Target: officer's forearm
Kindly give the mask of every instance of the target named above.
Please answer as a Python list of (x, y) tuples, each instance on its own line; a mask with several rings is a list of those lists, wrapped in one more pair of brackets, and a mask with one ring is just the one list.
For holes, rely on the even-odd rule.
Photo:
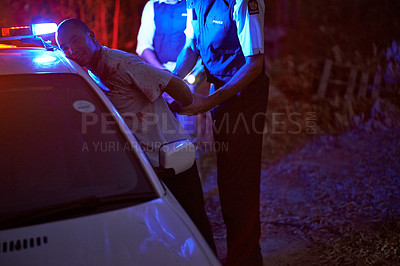
[(198, 56), (197, 52), (195, 52), (190, 40), (187, 40), (185, 46), (180, 53), (177, 59), (176, 67), (175, 68), (173, 72), (176, 75), (182, 78), (183, 78), (192, 70), (196, 63), (198, 58)]
[(189, 88), (186, 84), (182, 79), (175, 77), (173, 77), (167, 85), (164, 91), (166, 92), (174, 99), (178, 102), (182, 104), (183, 106), (191, 104), (193, 100), (191, 92)]
[(156, 55), (153, 50), (146, 48), (140, 56), (144, 61), (156, 67), (161, 69), (165, 69), (165, 68), (159, 61)]
[(222, 87), (211, 95), (209, 96), (213, 106), (214, 107), (236, 94), (245, 88), (261, 73), (264, 62), (264, 56), (265, 55), (261, 54), (246, 57), (246, 64)]

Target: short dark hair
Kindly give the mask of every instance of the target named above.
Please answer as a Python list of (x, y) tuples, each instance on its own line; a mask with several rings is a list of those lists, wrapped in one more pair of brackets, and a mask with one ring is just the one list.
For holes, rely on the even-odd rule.
[(58, 25), (57, 32), (58, 33), (69, 27), (73, 26), (80, 29), (85, 33), (90, 32), (90, 30), (88, 26), (82, 21), (79, 19), (74, 18), (70, 18), (63, 21)]

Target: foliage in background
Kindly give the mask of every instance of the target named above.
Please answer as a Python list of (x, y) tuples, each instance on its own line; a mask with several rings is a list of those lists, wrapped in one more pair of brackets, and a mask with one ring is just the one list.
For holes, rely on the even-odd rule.
[(385, 81), (391, 84), (400, 84), (400, 41), (394, 40), (396, 41), (393, 41), (391, 46), (388, 47), (386, 51), (386, 55), (387, 65), (385, 73)]
[(300, 0), (296, 21), (292, 26), (284, 28), (285, 36), (280, 44), (280, 50), (279, 59), (284, 61), (291, 60), (295, 66), (310, 63), (321, 62), (325, 58), (330, 58), (339, 63), (348, 63), (364, 67), (373, 67), (385, 61), (385, 51), (400, 35), (400, 17), (397, 13), (400, 9), (400, 2), (396, 0), (327, 0), (323, 1), (311, 0)]
[[(282, 105), (298, 106), (299, 102), (313, 106), (305, 108), (317, 112), (322, 133), (335, 134), (343, 132), (354, 126), (368, 121), (373, 106), (376, 100), (369, 97), (361, 99), (345, 99), (344, 94), (334, 93), (322, 98), (316, 95), (322, 72), (324, 60), (329, 59), (336, 63), (371, 72), (373, 74), (377, 72), (381, 73), (383, 78), (380, 98), (399, 105), (400, 101), (399, 93), (400, 73), (399, 61), (400, 55), (400, 17), (397, 13), (400, 9), (400, 1), (394, 0), (384, 0), (380, 1), (368, 0), (327, 0), (323, 1), (311, 0), (299, 0), (297, 4), (296, 21), (290, 25), (272, 25), (281, 28), (284, 32), (284, 36), (278, 44), (278, 55), (271, 65), (271, 83), (281, 91), (285, 97)], [(359, 79), (355, 86), (359, 86)], [(303, 109), (297, 107), (297, 111)]]
[(319, 58), (333, 56), (332, 47), (338, 45), (343, 53), (343, 60), (358, 64), (367, 64), (366, 60), (377, 55), (377, 53), (391, 44), (391, 42), (400, 36), (400, 16), (397, 15), (400, 8), (400, 2), (396, 0), (327, 0), (323, 1), (311, 0), (302, 0), (299, 9), (297, 21), (294, 26), (289, 29), (287, 36), (286, 48), (283, 52), (293, 53), (298, 56), (315, 57)]

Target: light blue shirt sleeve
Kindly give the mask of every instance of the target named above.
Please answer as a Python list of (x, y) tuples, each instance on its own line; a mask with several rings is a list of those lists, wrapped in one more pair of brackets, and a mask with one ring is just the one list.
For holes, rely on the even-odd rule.
[(153, 43), (154, 36), (155, 32), (154, 11), (154, 1), (150, 1), (148, 2), (147, 2), (143, 10), (141, 20), (141, 24), (138, 32), (137, 39), (137, 44), (136, 53), (140, 56), (141, 56), (144, 50), (147, 49), (154, 50)]
[(186, 28), (184, 32), (186, 36), (186, 38), (193, 39), (194, 39), (194, 32), (192, 24), (193, 16), (193, 9), (187, 9), (187, 15)]
[(241, 45), (244, 56), (256, 55), (257, 54), (264, 54), (264, 23), (265, 5), (263, 0), (237, 0), (234, 9), (233, 18), (236, 22), (239, 40)]

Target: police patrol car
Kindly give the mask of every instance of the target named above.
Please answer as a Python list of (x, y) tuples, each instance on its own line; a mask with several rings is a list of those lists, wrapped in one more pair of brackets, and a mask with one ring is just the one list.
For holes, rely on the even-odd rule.
[[(38, 24), (29, 26), (1, 28), (0, 45), (0, 145), (1, 149), (0, 172), (0, 265), (220, 265), (217, 259), (189, 217), (158, 177), (135, 138), (99, 86), (82, 67), (66, 58), (61, 51), (38, 35), (47, 36), (56, 30), (56, 24)], [(166, 144), (160, 152), (160, 162), (165, 170), (170, 169), (176, 173), (186, 170), (193, 164), (194, 150), (189, 140)], [(42, 47), (24, 47), (9, 44), (17, 40), (31, 43), (40, 43)]]

